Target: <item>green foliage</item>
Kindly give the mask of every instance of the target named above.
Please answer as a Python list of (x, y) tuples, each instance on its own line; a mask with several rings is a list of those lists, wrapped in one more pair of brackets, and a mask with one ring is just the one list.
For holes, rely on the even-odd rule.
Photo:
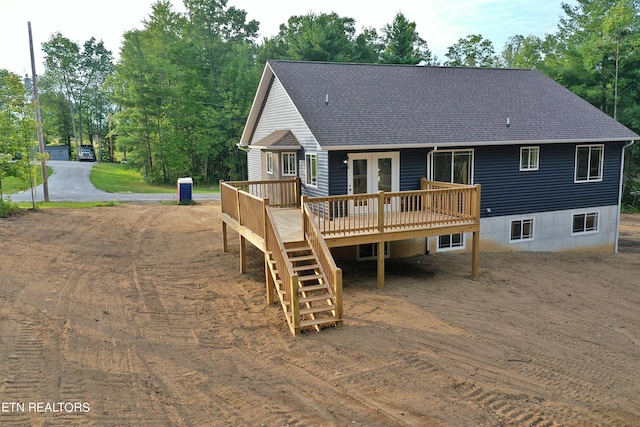
[(543, 61), (543, 40), (536, 36), (531, 35), (529, 36), (515, 35), (508, 39), (502, 52), (501, 59), (502, 63), (508, 68), (539, 68)]
[(383, 30), (383, 35), (384, 49), (381, 55), (381, 62), (389, 64), (410, 64), (415, 65), (420, 63), (424, 63), (429, 65), (433, 65), (432, 55), (425, 41), (421, 38), (416, 30), (416, 23), (408, 21), (402, 13), (398, 13), (391, 24), (387, 24)]
[(6, 70), (0, 70), (0, 199), (3, 194), (3, 181), (8, 177), (15, 177), (19, 179), (24, 179), (28, 177), (31, 169), (30, 160), (34, 148), (36, 144), (36, 129), (34, 117), (34, 109), (29, 100), (21, 78), (17, 75)]
[(46, 71), (40, 83), (40, 87), (42, 94), (41, 101), (43, 113), (44, 131), (50, 138), (57, 137), (69, 145), (74, 139), (76, 152), (85, 141), (93, 142), (94, 136), (101, 138), (107, 134), (107, 118), (113, 108), (108, 97), (109, 88), (104, 84), (113, 71), (112, 53), (105, 48), (102, 41), (97, 41), (92, 37), (81, 46), (56, 32), (42, 45), (45, 56)]
[(14, 203), (10, 200), (4, 200), (0, 197), (0, 218), (6, 218), (17, 212), (19, 208), (17, 204)]
[(336, 62), (354, 62), (357, 58), (355, 40), (355, 22), (353, 18), (340, 17), (335, 13), (327, 14), (323, 13), (318, 15), (310, 13), (302, 16), (291, 16), (288, 20), (286, 25), (282, 24), (278, 35), (270, 39), (266, 39), (261, 55), (264, 60), (271, 59), (283, 59)]
[(500, 59), (496, 56), (494, 48), (491, 41), (478, 34), (479, 35), (468, 35), (467, 37), (459, 39), (455, 44), (449, 47), (445, 55), (448, 59), (444, 64), (448, 66), (465, 67), (493, 67), (500, 66)]
[(118, 134), (117, 143), (119, 150), (126, 150), (128, 163), (141, 171), (146, 182), (174, 184), (179, 176), (191, 176), (197, 184), (215, 182), (221, 179), (238, 178), (246, 173), (244, 157), (235, 146), (241, 134), (261, 71), (255, 60), (255, 49), (253, 43), (258, 26), (256, 21), (246, 22), (246, 12), (226, 6), (226, 1), (204, 0), (185, 0), (186, 14), (174, 12), (169, 2), (156, 3), (144, 29), (126, 33), (119, 63), (112, 81), (113, 99), (122, 109), (113, 116), (114, 132)]

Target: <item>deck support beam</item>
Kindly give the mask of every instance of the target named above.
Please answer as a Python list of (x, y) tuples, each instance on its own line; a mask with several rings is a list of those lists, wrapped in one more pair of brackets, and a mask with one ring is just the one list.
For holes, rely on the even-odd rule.
[(479, 275), (479, 240), (480, 235), (479, 231), (475, 231), (477, 232), (473, 232), (472, 247), (472, 278), (477, 279)]
[(246, 238), (242, 235), (240, 235), (240, 273), (244, 274), (246, 271)]
[(226, 222), (223, 221), (222, 224), (222, 230), (223, 248), (223, 252), (228, 252), (227, 237), (227, 226)]
[(377, 243), (377, 285), (378, 289), (384, 288), (385, 270), (385, 257), (384, 248), (386, 242), (382, 241)]

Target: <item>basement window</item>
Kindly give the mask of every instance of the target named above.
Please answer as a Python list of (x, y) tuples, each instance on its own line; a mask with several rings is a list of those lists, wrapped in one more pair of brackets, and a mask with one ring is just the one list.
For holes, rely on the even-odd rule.
[(587, 212), (589, 213), (584, 213), (573, 215), (572, 228), (572, 234), (594, 233), (598, 232), (599, 212)]
[(526, 240), (533, 240), (533, 224), (534, 220), (531, 218), (523, 219), (511, 221), (510, 243), (520, 242)]

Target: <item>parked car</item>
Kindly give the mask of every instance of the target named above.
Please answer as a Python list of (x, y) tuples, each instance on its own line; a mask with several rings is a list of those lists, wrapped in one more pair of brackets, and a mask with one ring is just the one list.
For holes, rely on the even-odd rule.
[(83, 160), (95, 162), (96, 160), (96, 156), (93, 147), (89, 146), (82, 146), (78, 155), (78, 160), (83, 161)]

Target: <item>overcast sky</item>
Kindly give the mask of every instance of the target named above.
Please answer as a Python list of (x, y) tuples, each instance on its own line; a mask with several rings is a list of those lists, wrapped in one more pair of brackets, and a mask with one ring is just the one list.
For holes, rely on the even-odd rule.
[[(542, 36), (556, 31), (559, 18), (564, 15), (559, 0), (328, 0), (229, 0), (228, 5), (247, 11), (249, 19), (260, 21), (260, 37), (270, 37), (277, 33), (280, 25), (293, 15), (303, 15), (309, 12), (322, 13), (336, 12), (339, 16), (355, 18), (357, 31), (365, 27), (372, 27), (379, 30), (401, 11), (408, 20), (417, 22), (417, 31), (440, 61), (444, 61), (447, 47), (469, 34), (480, 34), (493, 42), (496, 52), (500, 52), (509, 37), (517, 34)], [(91, 37), (104, 41), (106, 48), (112, 51), (117, 59), (124, 31), (142, 27), (141, 21), (149, 16), (153, 0), (0, 0), (0, 67), (22, 75), (31, 73), (27, 22), (31, 22), (38, 75), (43, 72), (41, 45), (52, 33), (57, 32), (81, 45)], [(176, 10), (183, 11), (182, 0), (171, 0)], [(565, 0), (570, 4), (575, 4), (575, 0)]]

